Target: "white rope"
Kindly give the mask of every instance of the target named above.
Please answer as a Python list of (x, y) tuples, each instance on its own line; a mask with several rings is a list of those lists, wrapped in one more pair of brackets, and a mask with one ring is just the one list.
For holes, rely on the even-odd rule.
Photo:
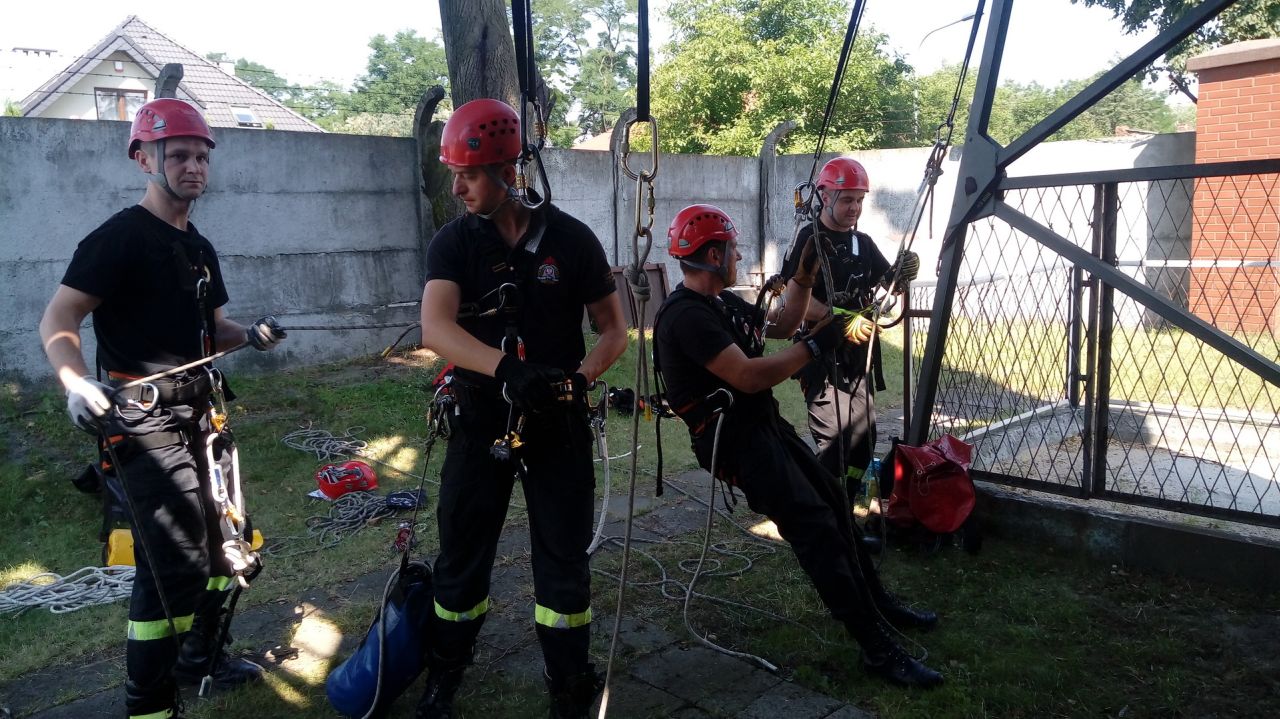
[(48, 607), (51, 612), (57, 614), (73, 612), (88, 607), (115, 602), (130, 596), (135, 572), (134, 566), (114, 565), (106, 567), (85, 567), (63, 577), (55, 573), (46, 572), (24, 580), (8, 583), (0, 592), (0, 615), (11, 613), (19, 614), (31, 608)]

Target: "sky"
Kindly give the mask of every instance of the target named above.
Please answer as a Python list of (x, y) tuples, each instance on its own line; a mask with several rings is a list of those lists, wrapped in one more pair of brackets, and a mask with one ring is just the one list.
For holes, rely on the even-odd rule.
[[(316, 3), (301, 11), (292, 3), (234, 0), (202, 3), (78, 0), (12, 3), (0, 28), (0, 100), (18, 101), (89, 49), (131, 14), (201, 55), (216, 51), (262, 63), (293, 83), (309, 85), (326, 78), (346, 87), (366, 69), (369, 39), (379, 33), (389, 36), (402, 29), (413, 29), (427, 38), (439, 38), (438, 0), (378, 0), (346, 4), (360, 12), (342, 13), (336, 4)], [(1018, 0), (1015, 4), (1002, 67), (1002, 78), (1051, 86), (1105, 69), (1155, 35), (1126, 36), (1108, 11), (1071, 4), (1070, 0)], [(969, 23), (964, 22), (930, 32), (975, 11), (977, 0), (867, 0), (863, 28), (873, 26), (888, 36), (890, 44), (923, 74), (963, 58)], [(664, 43), (670, 27), (660, 15), (667, 0), (651, 0), (654, 47)], [(54, 57), (38, 59), (12, 52), (15, 47), (54, 50)], [(532, 0), (536, 23), (538, 0)]]

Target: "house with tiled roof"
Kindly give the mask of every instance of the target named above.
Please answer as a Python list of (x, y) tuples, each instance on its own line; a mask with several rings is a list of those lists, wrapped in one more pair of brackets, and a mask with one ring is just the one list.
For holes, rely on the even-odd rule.
[(209, 124), (214, 127), (234, 127), (316, 132), (324, 130), (263, 92), (226, 71), (216, 62), (204, 58), (151, 27), (135, 16), (130, 16), (94, 47), (81, 55), (69, 66), (46, 82), (21, 103), (22, 116), (54, 118), (131, 121), (138, 107), (154, 98), (156, 80), (165, 64), (176, 63), (183, 65), (183, 79), (177, 86), (176, 97), (193, 103), (202, 110)]

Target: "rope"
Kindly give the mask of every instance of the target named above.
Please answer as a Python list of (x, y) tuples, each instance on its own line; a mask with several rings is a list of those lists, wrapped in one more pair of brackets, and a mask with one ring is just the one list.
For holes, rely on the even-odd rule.
[(419, 325), (419, 321), (405, 322), (396, 322), (374, 323), (354, 325), (337, 326), (329, 325), (291, 325), (281, 328), (287, 331), (344, 331), (368, 329), (407, 328), (411, 329)]
[(686, 629), (703, 645), (723, 654), (750, 661), (772, 673), (777, 673), (777, 666), (759, 656), (729, 649), (718, 644), (694, 630), (689, 620), (689, 608), (695, 592), (694, 588), (705, 561), (710, 544), (710, 537), (715, 514), (715, 496), (719, 481), (715, 476), (720, 448), (720, 437), (725, 414), (721, 413), (717, 419), (713, 443), (710, 472), (711, 493), (707, 504), (708, 510), (702, 550), (686, 590), (683, 606), (683, 618)]
[(398, 508), (388, 505), (386, 497), (368, 492), (351, 492), (340, 497), (333, 502), (326, 514), (310, 516), (305, 522), (307, 534), (281, 537), (263, 547), (262, 553), (277, 558), (291, 557), (331, 548), (368, 527), (396, 514)]
[[(642, 0), (638, 7), (639, 19), (637, 115), (624, 128), (624, 138), (618, 165), (625, 176), (636, 181), (635, 222), (632, 250), (632, 263), (623, 271), (629, 286), (634, 319), (637, 329), (636, 391), (643, 397), (649, 397), (649, 370), (645, 331), (647, 303), (651, 297), (649, 282), (644, 268), (653, 244), (652, 228), (656, 203), (653, 183), (658, 173), (659, 141), (656, 119), (651, 116), (649, 109), (648, 44), (648, 4)], [(624, 532), (621, 577), (601, 699), (596, 719), (605, 719), (611, 692), (611, 683), (619, 640), (627, 586), (626, 576), (630, 555), (635, 509), (635, 496), (638, 471), (639, 427), (641, 413), (638, 406), (633, 410), (627, 513)], [(634, 171), (629, 166), (631, 127), (638, 121), (647, 121), (651, 128), (650, 168)], [(645, 204), (646, 190), (648, 214), (647, 222), (643, 217), (642, 208)], [(649, 403), (644, 410), (646, 417), (653, 418)], [(600, 546), (598, 536), (592, 546)]]
[(865, 5), (864, 0), (857, 0), (852, 8), (835, 74), (833, 80), (824, 114), (823, 123), (820, 129), (808, 181), (811, 183), (816, 175), (818, 163), (820, 159), (847, 65), (848, 60), (860, 23)]
[[(358, 433), (365, 431), (364, 426), (354, 426), (346, 429), (342, 435), (335, 435), (327, 430), (315, 428), (308, 424), (283, 436), (280, 441), (288, 447), (313, 454), (319, 462), (326, 462), (353, 456), (372, 462), (405, 476), (416, 478), (416, 473), (396, 466), (375, 456), (368, 450), (368, 442), (357, 438)], [(438, 480), (428, 479), (434, 484), (438, 484)]]
[(63, 576), (50, 572), (45, 572), (24, 580), (8, 583), (0, 592), (0, 615), (11, 613), (18, 615), (31, 608), (48, 607), (50, 612), (56, 614), (69, 613), (93, 606), (113, 603), (130, 596), (135, 572), (134, 566), (116, 565), (105, 567), (85, 567)]

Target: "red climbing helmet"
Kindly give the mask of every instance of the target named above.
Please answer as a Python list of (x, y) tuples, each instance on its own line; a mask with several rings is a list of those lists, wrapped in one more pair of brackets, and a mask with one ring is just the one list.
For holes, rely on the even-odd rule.
[(869, 191), (870, 187), (868, 174), (862, 164), (852, 158), (844, 157), (837, 157), (827, 162), (820, 171), (816, 184), (819, 189), (825, 188), (835, 190), (856, 190)]
[(370, 465), (361, 461), (348, 461), (338, 464), (326, 464), (317, 471), (315, 477), (320, 492), (328, 499), (335, 500), (349, 492), (377, 490), (378, 486), (376, 474)]
[(480, 166), (510, 162), (518, 158), (524, 149), (517, 112), (504, 102), (485, 98), (471, 101), (456, 109), (446, 123), (442, 133), (439, 160), (443, 164), (464, 167)]
[(128, 158), (133, 159), (141, 143), (177, 137), (194, 137), (204, 140), (210, 148), (215, 148), (215, 143), (210, 128), (199, 110), (187, 102), (172, 98), (158, 98), (143, 105), (137, 112), (132, 124), (128, 149)]
[(687, 207), (678, 212), (671, 224), (668, 232), (670, 256), (681, 259), (694, 255), (706, 242), (719, 241), (727, 242), (734, 239), (738, 234), (731, 218), (720, 208), (707, 204), (696, 204)]

